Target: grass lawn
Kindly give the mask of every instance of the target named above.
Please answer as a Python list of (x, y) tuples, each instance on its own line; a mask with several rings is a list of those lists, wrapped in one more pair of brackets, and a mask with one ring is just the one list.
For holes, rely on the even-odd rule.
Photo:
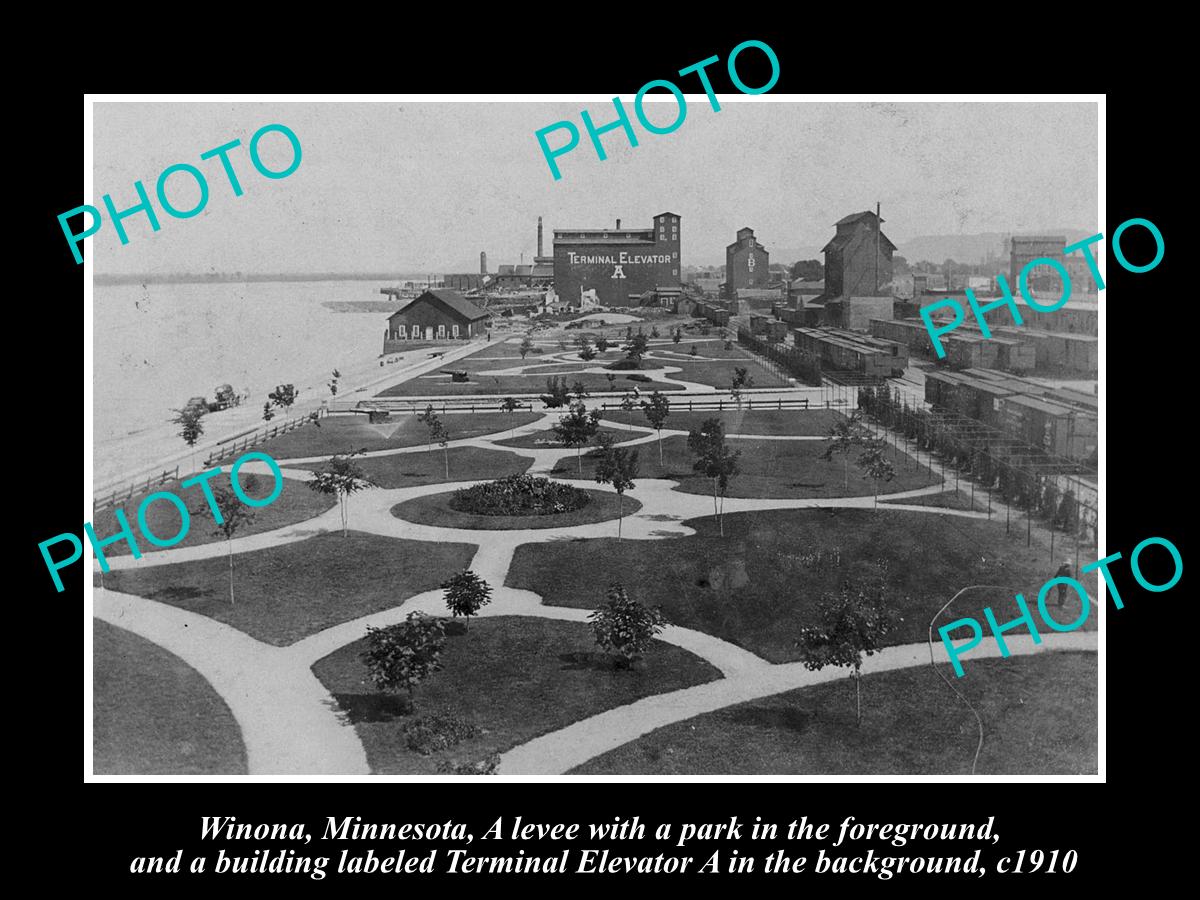
[[(793, 643), (800, 627), (816, 623), (816, 606), (822, 595), (843, 585), (878, 578), (886, 581), (888, 602), (904, 619), (887, 644), (925, 641), (931, 616), (960, 588), (972, 584), (1008, 585), (1011, 589), (968, 591), (938, 621), (939, 626), (965, 616), (983, 621), (983, 607), (990, 606), (1001, 624), (1020, 615), (1012, 594), (1022, 591), (1036, 619), (1036, 593), (1059, 566), (1042, 546), (1025, 547), (1024, 533), (1006, 536), (1003, 519), (997, 522), (882, 508), (878, 509), (779, 510), (725, 515), (725, 538), (719, 537), (714, 516), (688, 521), (698, 534), (664, 542), (606, 539), (528, 544), (517, 547), (507, 584), (539, 593), (546, 604), (591, 609), (603, 601), (602, 583), (619, 578), (638, 601), (661, 606), (669, 621), (722, 638), (776, 663), (799, 659)], [(1095, 572), (1079, 577), (1093, 599), (1086, 629), (1095, 629)], [(1051, 611), (1064, 625), (1078, 616), (1079, 602), (1070, 591), (1065, 612)], [(587, 588), (581, 591), (578, 572), (596, 573)]]
[[(391, 489), (436, 483), (494, 479), (511, 474), (520, 474), (530, 466), (532, 460), (506, 451), (484, 449), (473, 447), (459, 447), (446, 450), (449, 461), (449, 478), (446, 477), (446, 463), (442, 449), (423, 452), (398, 454), (357, 460), (367, 478), (380, 487)], [(296, 467), (311, 470), (320, 469), (322, 464), (307, 464)]]
[[(156, 547), (143, 537), (137, 522), (137, 512), (142, 499), (152, 493), (163, 491), (175, 493), (187, 506), (190, 518), (188, 534), (176, 547), (187, 547), (224, 540), (224, 536), (219, 533), (201, 486), (181, 488), (179, 481), (172, 481), (118, 504), (134, 532), (141, 554), (169, 548)], [(278, 498), (268, 506), (249, 509), (253, 517), (237, 534), (241, 536), (265, 532), (311, 519), (330, 509), (336, 502), (334, 498), (313, 491), (300, 481), (285, 478), (283, 489)], [(147, 510), (146, 520), (151, 532), (161, 539), (170, 539), (180, 531), (182, 518), (176, 506), (167, 499), (156, 500)], [(243, 471), (239, 479), (246, 495), (261, 500), (270, 494), (274, 483), (269, 475), (258, 475)], [(112, 507), (97, 512), (92, 524), (98, 539), (104, 539), (120, 530)], [(107, 556), (130, 555), (128, 545), (122, 540), (103, 548)], [(229, 467), (225, 464), (223, 473), (213, 477), (208, 484), (231, 489)]]
[[(655, 640), (641, 663), (631, 670), (614, 670), (607, 656), (599, 651), (586, 624), (527, 617), (498, 617), (473, 620), (465, 633), (458, 627), (447, 638), (441, 669), (415, 689), (415, 713), (406, 715), (406, 700), (376, 692), (359, 658), (366, 641), (354, 642), (317, 662), (312, 670), (335, 697), (356, 728), (373, 772), (377, 774), (431, 774), (440, 758), (470, 763), (598, 713), (652, 695), (718, 679), (721, 673), (701, 659), (676, 647)], [(483, 729), (483, 734), (430, 756), (423, 756), (407, 748), (403, 728), (413, 718), (437, 713), (453, 714)]]
[(881, 504), (890, 503), (918, 505), (927, 507), (985, 511), (987, 504), (986, 493), (982, 490), (976, 491), (976, 501), (974, 505), (970, 502), (969, 483), (965, 493), (958, 491), (950, 490), (939, 493), (892, 501), (886, 501), (880, 500)]
[[(844, 417), (834, 410), (743, 410), (729, 409), (730, 402), (726, 401), (726, 411), (686, 411), (687, 400), (672, 400), (672, 408), (663, 428), (679, 430), (698, 430), (707, 419), (716, 418), (722, 421), (726, 434), (736, 433), (770, 435), (825, 436), (837, 421)], [(628, 416), (620, 410), (607, 410), (602, 420), (628, 424)], [(651, 427), (640, 409), (634, 411), (633, 425)]]
[[(566, 372), (566, 365), (561, 365), (556, 369), (544, 368), (527, 375), (499, 375), (477, 374), (480, 368), (498, 368), (494, 361), (483, 361), (473, 369), (468, 364), (473, 357), (454, 364), (458, 369), (466, 368), (471, 374), (468, 382), (452, 382), (450, 376), (418, 377), (387, 388), (376, 396), (431, 396), (494, 395), (498, 397), (546, 393), (547, 372)], [(681, 386), (654, 381), (639, 383), (630, 380), (626, 377), (637, 372), (614, 372), (617, 378), (611, 387), (605, 375), (597, 373), (569, 373), (563, 375), (569, 386), (580, 380), (589, 393), (627, 390), (635, 384), (643, 391), (681, 391)]]
[(513, 530), (566, 527), (618, 519), (619, 509), (627, 516), (642, 508), (639, 502), (628, 496), (619, 501), (616, 494), (589, 489), (591, 500), (585, 507), (567, 513), (535, 516), (496, 516), (472, 514), (451, 509), (449, 503), (453, 492), (424, 496), (393, 506), (391, 511), (394, 516), (414, 523), (445, 527), (485, 530)]
[[(731, 479), (726, 496), (738, 498), (795, 498), (872, 496), (872, 481), (864, 479), (854, 463), (855, 452), (851, 453), (848, 483), (844, 479), (844, 461), (839, 455), (829, 462), (819, 458), (826, 445), (825, 441), (761, 441), (750, 439), (731, 439), (728, 446), (742, 453), (738, 465), (741, 473)], [(713, 492), (711, 480), (693, 471), (694, 455), (688, 450), (686, 437), (677, 435), (663, 438), (663, 465), (659, 464), (658, 448), (655, 442), (645, 444), (640, 453), (640, 476), (644, 478), (663, 478), (679, 481), (681, 491), (709, 495)], [(893, 493), (927, 486), (932, 483), (932, 474), (926, 466), (915, 467), (912, 458), (889, 447), (887, 452), (897, 472), (892, 481), (879, 483), (880, 493)], [(573, 455), (556, 462), (555, 473), (568, 478), (578, 473)], [(584, 458), (584, 478), (592, 479), (595, 468), (595, 459)]]
[[(661, 728), (572, 770), (572, 774), (672, 775), (687, 774), (756, 775), (881, 774), (968, 775), (979, 737), (974, 716), (926, 665), (863, 677), (863, 726), (855, 726), (853, 683), (848, 678), (729, 707)], [(976, 770), (978, 774), (1095, 774), (1097, 770), (1097, 657), (1095, 653), (1051, 653), (1028, 657), (981, 660), (971, 666), (966, 677), (955, 680), (947, 665), (947, 675), (981, 713), (985, 739)]]
[(237, 775), (247, 774), (246, 755), (240, 731), (226, 704), (201, 675), (173, 654), (134, 634), (99, 620), (93, 620), (93, 772), (98, 775), (214, 774)]
[[(682, 356), (662, 352), (643, 360), (643, 367), (679, 366), (683, 371), (672, 373), (672, 377), (725, 389), (729, 389), (737, 367), (746, 368), (753, 383), (746, 386), (758, 388), (788, 386), (788, 382), (771, 372), (755, 359), (735, 347), (734, 351), (713, 350), (712, 345), (698, 344), (697, 358), (688, 355), (690, 351), (685, 349)], [(723, 359), (704, 359), (710, 357), (719, 356)], [(667, 348), (652, 348), (661, 352)], [(717, 348), (722, 348), (723, 344), (716, 344)]]
[[(569, 450), (574, 454), (574, 448), (566, 448), (559, 441), (552, 429), (546, 429), (512, 438), (493, 441), (500, 446), (530, 449), (558, 449)], [(601, 426), (599, 433), (612, 435), (620, 443), (636, 439), (641, 436), (624, 430), (608, 428)], [(592, 441), (598, 441), (599, 435)]]
[[(428, 442), (429, 429), (418, 420), (418, 414), (407, 412), (393, 415), (388, 422), (370, 424), (366, 415), (330, 416), (320, 420), (320, 427), (310, 425), (271, 440), (262, 449), (277, 460), (328, 455), (362, 449), (371, 451), (403, 447), (419, 446)], [(438, 413), (451, 441), (501, 432), (533, 422), (540, 418), (540, 414), (523, 411), (510, 414), (498, 412), (456, 414), (452, 413), (443, 414)]]
[(267, 643), (282, 647), (336, 624), (398, 605), (416, 594), (436, 588), (449, 575), (466, 567), (476, 551), (473, 545), (458, 543), (432, 543), (397, 539), (351, 531), (347, 536), (329, 532), (306, 540), (234, 556), (235, 604), (229, 604), (228, 560), (226, 556), (156, 567), (109, 572), (104, 578), (107, 588), (159, 601), (219, 620)]

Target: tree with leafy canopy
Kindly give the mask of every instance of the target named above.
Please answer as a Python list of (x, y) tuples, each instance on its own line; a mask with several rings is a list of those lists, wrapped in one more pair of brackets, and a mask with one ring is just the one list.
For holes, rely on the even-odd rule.
[(847, 417), (840, 418), (829, 432), (829, 442), (820, 458), (830, 462), (834, 454), (842, 454), (844, 459), (844, 487), (848, 489), (849, 454), (856, 448), (865, 446), (870, 439), (869, 432), (862, 422), (861, 412), (855, 410)]
[(739, 410), (741, 409), (742, 395), (743, 388), (753, 387), (753, 379), (749, 376), (747, 367), (735, 367), (733, 375), (731, 379), (731, 395), (734, 400)]
[(201, 420), (207, 411), (207, 407), (197, 403), (189, 403), (184, 408), (172, 410), (177, 414), (171, 421), (180, 426), (179, 435), (191, 449), (191, 468), (195, 468), (195, 454), (194, 447), (205, 431)]
[(694, 357), (698, 356), (698, 351), (696, 345), (692, 344), (689, 354), (690, 356)]
[(449, 480), (448, 463), (448, 432), (440, 418), (435, 414), (432, 404), (428, 404), (424, 412), (418, 417), (418, 421), (425, 425), (429, 431), (430, 445), (437, 443), (443, 450), (444, 456), (445, 478)]
[(275, 390), (268, 394), (268, 399), (276, 405), (287, 411), (295, 402), (299, 395), (294, 385), (289, 383), (276, 386)]
[(639, 466), (638, 451), (615, 446), (616, 442), (612, 434), (602, 434), (599, 439), (601, 455), (596, 467), (595, 480), (601, 484), (611, 484), (618, 495), (619, 512), (618, 525), (618, 538), (622, 538), (623, 510), (623, 496), (626, 490), (634, 486), (634, 479), (638, 478)]
[(576, 400), (581, 401), (589, 397), (590, 394), (582, 380), (577, 380), (572, 384), (571, 393), (575, 396)]
[(547, 408), (557, 408), (566, 404), (570, 398), (570, 391), (564, 378), (557, 376), (549, 376), (546, 382), (548, 393), (541, 395), (541, 400)]
[(650, 396), (648, 401), (642, 401), (641, 405), (645, 416), (651, 426), (657, 431), (660, 468), (663, 464), (663, 454), (661, 438), (661, 431), (670, 413), (670, 401), (667, 396), (656, 390)]
[(338, 389), (338, 381), (340, 377), (340, 372), (335, 368), (332, 372), (332, 378), (328, 385), (332, 396), (336, 396)]
[(535, 347), (534, 343), (531, 337), (527, 333), (524, 337), (519, 347), (519, 353), (523, 361), (526, 357)]
[(653, 639), (669, 624), (659, 607), (650, 608), (629, 597), (624, 587), (619, 583), (612, 583), (607, 590), (605, 604), (593, 611), (589, 616), (595, 641), (603, 650), (617, 654), (617, 667), (629, 669), (636, 659), (640, 658)]
[(469, 630), (469, 617), (477, 614), (480, 608), (490, 602), (491, 586), (482, 578), (470, 569), (465, 570), (452, 576), (441, 584), (448, 609), (454, 617), (463, 616), (467, 630)]
[(648, 349), (648, 340), (645, 335), (640, 332), (632, 336), (623, 350), (626, 354), (626, 358), (640, 368), (641, 362)]
[(851, 668), (850, 677), (854, 678), (856, 695), (856, 723), (861, 726), (861, 669), (864, 655), (869, 656), (879, 651), (885, 638), (892, 633), (902, 620), (892, 610), (882, 606), (882, 597), (874, 598), (863, 589), (845, 585), (837, 595), (826, 595), (818, 604), (819, 625), (802, 627), (796, 642), (804, 665), (808, 670), (818, 671), (828, 665)]
[(878, 510), (878, 488), (880, 480), (891, 481), (895, 476), (895, 469), (893, 463), (888, 459), (886, 442), (872, 438), (867, 444), (866, 448), (856, 461), (859, 468), (864, 472), (864, 476), (872, 479), (874, 491), (874, 508)]
[(674, 332), (672, 338), (673, 342), (677, 345), (681, 342), (682, 338), (682, 328), (677, 328)]
[(600, 410), (594, 410), (589, 413), (583, 401), (577, 401), (569, 405), (569, 411), (561, 417), (558, 423), (553, 426), (553, 431), (560, 442), (569, 447), (575, 447), (577, 451), (577, 461), (580, 478), (582, 474), (581, 448), (592, 440), (599, 430)]
[(611, 372), (606, 373), (606, 378), (609, 383), (609, 389), (611, 390), (615, 389), (615, 385), (616, 375)]
[(269, 402), (264, 403), (262, 419), (266, 422), (272, 421), (274, 413)]
[(237, 497), (232, 490), (216, 484), (212, 489), (212, 500), (214, 508), (214, 520), (217, 526), (213, 534), (226, 537), (228, 556), (229, 590), (231, 607), (235, 604), (234, 593), (234, 569), (232, 547), (232, 540), (239, 530), (253, 521), (253, 513)]
[[(723, 524), (723, 503), (730, 479), (740, 473), (737, 463), (741, 452), (731, 450), (726, 443), (723, 424), (719, 418), (711, 418), (704, 421), (698, 430), (689, 432), (688, 447), (697, 456), (692, 468), (713, 481), (714, 513), (718, 516), (720, 536), (724, 537)], [(718, 490), (721, 502), (718, 508)]]
[(306, 482), (310, 489), (323, 494), (335, 496), (338, 503), (344, 538), (348, 533), (348, 499), (350, 495), (374, 486), (353, 458), (365, 454), (365, 448), (340, 455), (335, 455), (328, 460), (323, 468), (315, 471), (312, 478)]
[(413, 705), (413, 692), (416, 685), (441, 667), (440, 658), (445, 642), (444, 627), (442, 621), (415, 610), (402, 622), (381, 628), (367, 626), (366, 647), (360, 657), (367, 669), (370, 678), (378, 689), (388, 692), (407, 691), (410, 709)]
[(607, 351), (609, 345), (609, 341), (605, 336), (601, 335), (596, 339), (595, 346), (598, 351), (602, 353)]

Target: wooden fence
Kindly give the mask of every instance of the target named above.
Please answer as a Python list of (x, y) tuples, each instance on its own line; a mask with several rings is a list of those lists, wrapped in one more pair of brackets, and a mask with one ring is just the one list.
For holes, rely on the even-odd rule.
[(140, 481), (131, 482), (126, 486), (114, 490), (94, 500), (94, 509), (98, 510), (113, 506), (118, 502), (131, 499), (134, 495), (177, 479), (179, 475), (179, 467), (177, 466), (172, 470), (164, 470), (160, 474), (151, 476), (144, 482)]
[[(848, 400), (839, 397), (829, 400), (810, 402), (810, 398), (781, 399), (768, 400), (745, 398), (740, 405), (732, 399), (706, 400), (675, 400), (671, 402), (671, 411), (682, 411), (767, 410), (780, 410), (787, 409), (803, 410), (838, 407), (848, 405)], [(623, 409), (622, 404), (603, 403), (602, 409)]]
[(328, 412), (324, 407), (313, 412), (285, 421), (274, 426), (267, 424), (219, 442), (205, 459), (203, 465), (207, 467), (226, 457), (245, 452), (249, 448), (269, 440), (277, 436), (289, 433), (316, 419), (323, 417)]

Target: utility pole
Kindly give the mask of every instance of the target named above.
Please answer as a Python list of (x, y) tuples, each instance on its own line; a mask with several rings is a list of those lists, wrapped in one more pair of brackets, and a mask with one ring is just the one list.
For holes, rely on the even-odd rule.
[(880, 215), (881, 209), (881, 204), (877, 200), (877, 220), (875, 258), (875, 296), (879, 296), (879, 275), (878, 268), (880, 248), (880, 242), (881, 226), (882, 220)]

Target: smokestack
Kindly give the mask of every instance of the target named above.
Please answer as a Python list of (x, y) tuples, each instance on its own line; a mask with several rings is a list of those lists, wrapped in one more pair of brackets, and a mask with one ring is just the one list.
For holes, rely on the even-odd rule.
[(480, 256), (480, 275), (487, 275), (487, 261), (486, 252), (481, 251)]
[(621, 227), (621, 219), (617, 217), (616, 222), (616, 230), (620, 231)]
[(537, 256), (539, 257), (543, 256), (543, 232), (542, 217), (538, 216), (537, 233)]

